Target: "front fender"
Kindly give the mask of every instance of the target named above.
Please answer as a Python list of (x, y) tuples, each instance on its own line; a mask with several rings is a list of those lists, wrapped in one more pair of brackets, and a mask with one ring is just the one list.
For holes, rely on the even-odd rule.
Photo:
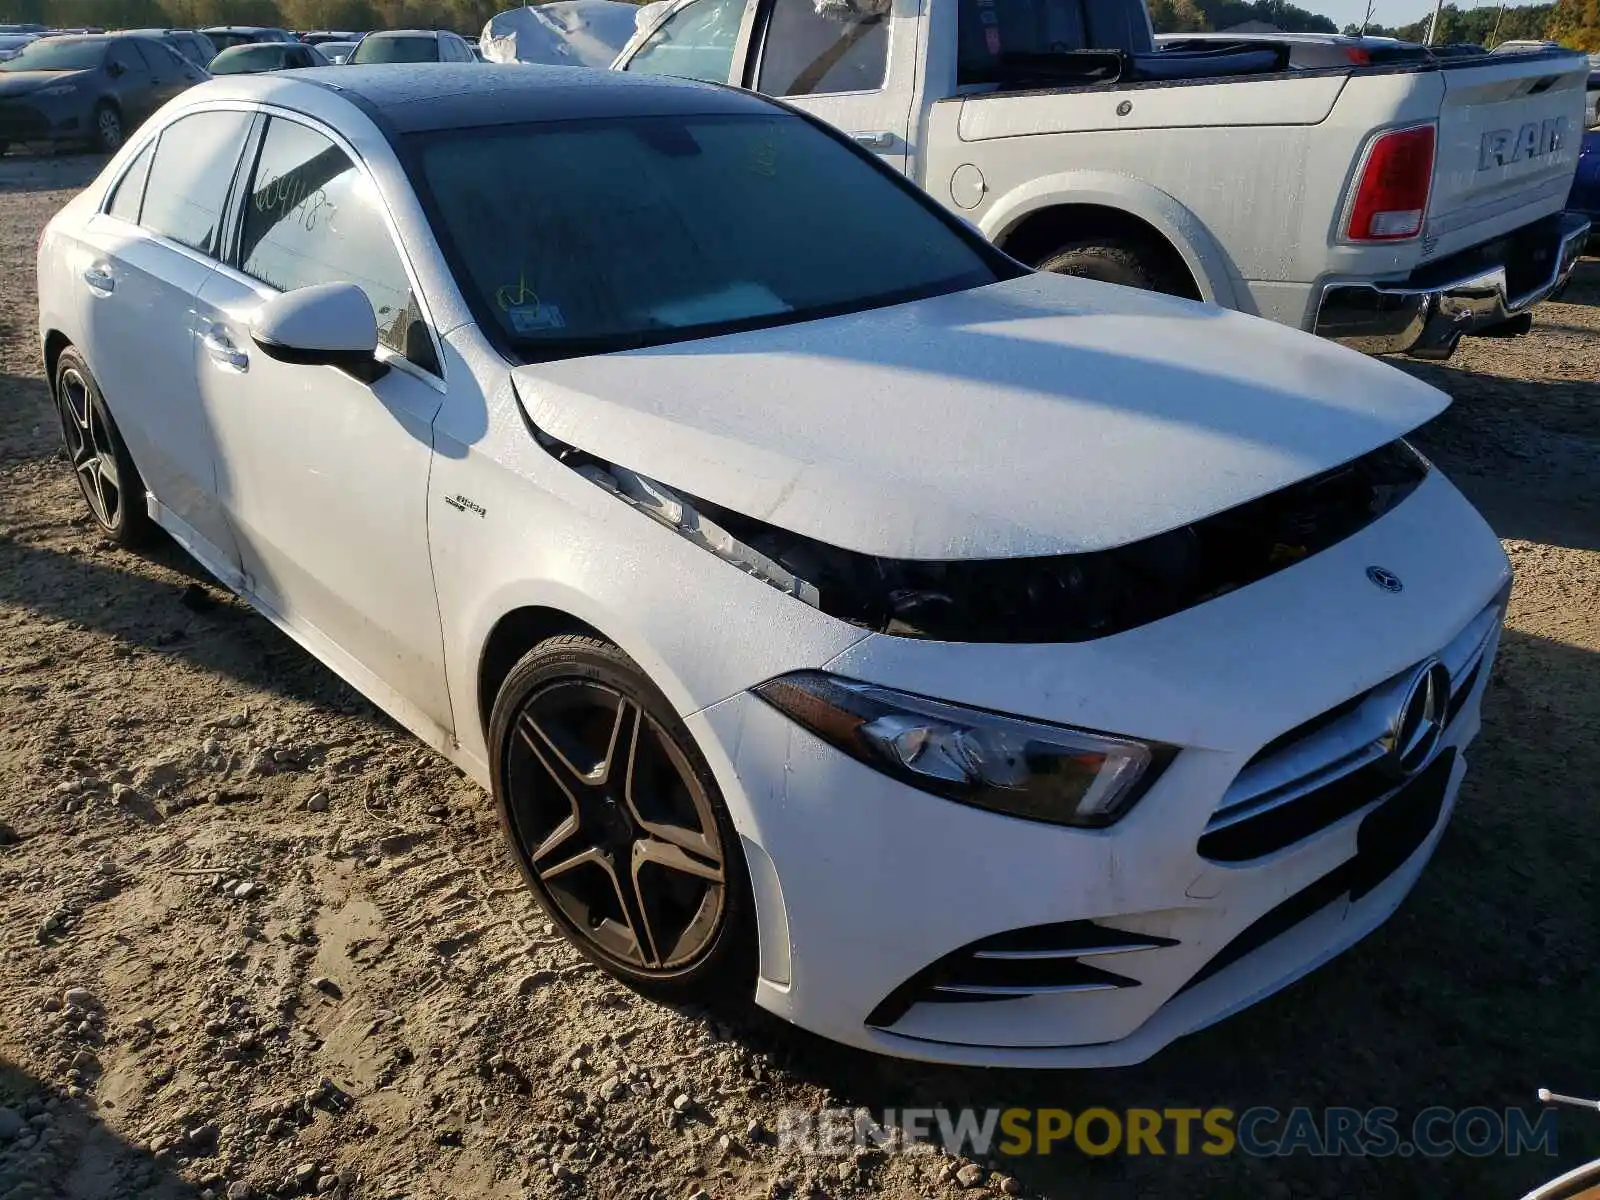
[(1173, 196), (1148, 183), (1125, 175), (1095, 171), (1073, 171), (1036, 177), (1004, 193), (991, 202), (978, 224), (982, 233), (995, 243), (1029, 216), (1046, 209), (1069, 205), (1091, 205), (1128, 213), (1153, 227), (1176, 249), (1197, 282), (1202, 299), (1232, 309), (1254, 313), (1253, 303), (1230, 259), (1202, 221)]

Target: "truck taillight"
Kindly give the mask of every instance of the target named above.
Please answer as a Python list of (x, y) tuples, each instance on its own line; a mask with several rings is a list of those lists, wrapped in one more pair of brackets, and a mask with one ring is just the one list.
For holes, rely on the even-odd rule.
[(1421, 231), (1431, 187), (1435, 153), (1435, 128), (1430, 124), (1389, 131), (1378, 137), (1369, 148), (1351, 206), (1346, 234), (1351, 241), (1385, 241), (1414, 237)]

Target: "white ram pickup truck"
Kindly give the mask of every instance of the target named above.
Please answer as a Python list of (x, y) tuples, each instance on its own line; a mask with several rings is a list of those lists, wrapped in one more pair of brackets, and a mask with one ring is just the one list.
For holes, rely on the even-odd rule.
[(1039, 268), (1186, 295), (1330, 336), (1366, 351), (1448, 357), (1464, 333), (1512, 334), (1527, 329), (1532, 308), (1563, 284), (1585, 245), (1587, 219), (1562, 212), (1578, 160), (1588, 64), (1581, 55), (1556, 51), (1436, 60), (1424, 50), (1362, 56), (1340, 66), (1296, 69), (1285, 45), (1182, 43), (1157, 49), (1143, 0), (676, 0), (647, 14), (613, 66), (624, 71), (682, 75), (760, 90), (836, 126), (968, 220), (1016, 259)]

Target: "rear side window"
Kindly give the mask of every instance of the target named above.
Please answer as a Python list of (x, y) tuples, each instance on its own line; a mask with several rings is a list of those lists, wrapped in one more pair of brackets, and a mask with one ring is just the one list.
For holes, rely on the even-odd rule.
[(439, 40), (431, 35), (421, 36), (374, 36), (363, 39), (352, 57), (352, 62), (358, 64), (385, 63), (413, 63), (439, 61)]
[(149, 229), (206, 254), (214, 253), (227, 194), (251, 119), (248, 113), (232, 111), (202, 112), (179, 119), (160, 133), (139, 222)]
[(882, 87), (886, 75), (888, 55), (888, 0), (775, 0), (765, 38), (757, 90), (776, 96), (800, 96), (827, 93), (876, 90)]
[(328, 282), (352, 282), (363, 288), (376, 313), (380, 342), (427, 370), (438, 371), (431, 341), (398, 252), (383, 219), (376, 188), (343, 151), (322, 134), (289, 120), (271, 119), (247, 197), (241, 231), (240, 270), (282, 292)]
[(143, 149), (118, 183), (106, 211), (110, 215), (135, 224), (139, 222), (141, 205), (154, 153), (154, 142)]

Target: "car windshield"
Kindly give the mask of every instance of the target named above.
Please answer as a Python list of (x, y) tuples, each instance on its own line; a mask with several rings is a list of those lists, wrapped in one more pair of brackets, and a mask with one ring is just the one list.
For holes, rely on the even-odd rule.
[(433, 62), (439, 59), (438, 43), (436, 38), (429, 36), (385, 36), (364, 38), (357, 47), (350, 61), (354, 64)]
[(35, 42), (26, 47), (19, 56), (0, 65), (0, 71), (72, 71), (98, 67), (104, 59), (108, 43), (101, 41), (76, 41), (53, 38)]
[(1009, 273), (1003, 260), (960, 232), (908, 186), (803, 119), (777, 111), (758, 114), (624, 117), (414, 134), (413, 176), (458, 276), (488, 333), (532, 360), (600, 353), (867, 309), (988, 284)]
[(274, 70), (283, 66), (286, 47), (275, 44), (237, 46), (221, 52), (210, 64), (209, 71), (213, 74), (245, 73)]

